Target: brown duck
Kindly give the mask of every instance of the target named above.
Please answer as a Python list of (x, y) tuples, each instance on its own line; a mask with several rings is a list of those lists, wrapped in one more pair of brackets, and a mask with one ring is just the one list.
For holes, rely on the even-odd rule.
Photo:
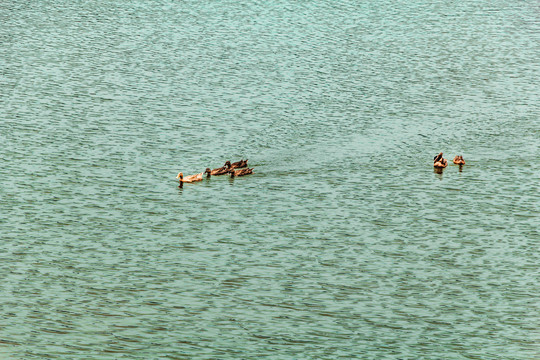
[(183, 183), (190, 183), (200, 181), (202, 181), (203, 177), (203, 173), (201, 173), (184, 177), (182, 172), (180, 172), (177, 176), (176, 178), (179, 180), (179, 187), (183, 187)]
[(189, 183), (199, 181), (201, 181), (203, 177), (202, 178), (203, 173), (199, 173), (194, 175), (189, 175), (191, 176), (184, 177), (182, 172), (180, 172), (177, 176), (176, 178), (181, 182), (185, 182)]
[(211, 170), (210, 168), (206, 168), (205, 173), (206, 175), (207, 173), (207, 178), (210, 178), (211, 176), (215, 176), (227, 174), (229, 172), (229, 168), (227, 166), (223, 166), (223, 167)]
[(232, 169), (239, 168), (243, 168), (247, 167), (248, 159), (243, 160), (242, 158), (240, 161), (232, 163), (229, 161), (226, 162), (224, 166), (230, 166), (228, 167)]
[(459, 165), (465, 165), (465, 162), (462, 155), (458, 155), (453, 159), (453, 163)]
[(253, 168), (246, 168), (238, 170), (230, 169), (229, 172), (231, 176), (231, 177), (235, 177), (249, 175), (253, 173)]
[(443, 154), (441, 151), (439, 154), (434, 157), (434, 167), (439, 168), (443, 168), (447, 167), (447, 160), (443, 158)]

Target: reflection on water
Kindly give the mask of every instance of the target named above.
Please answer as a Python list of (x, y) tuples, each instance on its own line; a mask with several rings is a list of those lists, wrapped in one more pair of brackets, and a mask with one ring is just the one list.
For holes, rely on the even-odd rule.
[[(532, 300), (538, 292), (538, 162), (526, 154), (538, 153), (539, 77), (537, 3), (531, 0), (512, 2), (339, 1), (334, 2), (134, 1), (71, 2), (56, 0), (27, 3), (16, 0), (0, 4), (0, 51), (2, 55), (0, 145), (1, 318), (0, 353), (15, 359), (96, 358), (102, 359), (207, 358), (421, 358), (536, 359), (538, 354), (540, 312)], [(256, 171), (248, 177), (216, 177), (177, 188), (176, 173), (194, 174), (223, 165), (223, 160), (249, 157)], [(430, 169), (432, 156), (440, 150), (452, 155), (466, 152), (467, 168)]]

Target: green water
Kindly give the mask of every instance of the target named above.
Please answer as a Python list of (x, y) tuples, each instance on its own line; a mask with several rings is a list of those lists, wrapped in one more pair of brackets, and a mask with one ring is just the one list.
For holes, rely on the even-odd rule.
[[(540, 7), (536, 1), (297, 1), (14, 1), (0, 3), (0, 358), (13, 359), (533, 359), (540, 357), (539, 189), (540, 101)], [(177, 188), (176, 173), (192, 174), (246, 157), (256, 173), (242, 178), (217, 177)], [(461, 153), (468, 164), (461, 170), (452, 164), (441, 174), (433, 172), (432, 157), (442, 150), (449, 160)]]

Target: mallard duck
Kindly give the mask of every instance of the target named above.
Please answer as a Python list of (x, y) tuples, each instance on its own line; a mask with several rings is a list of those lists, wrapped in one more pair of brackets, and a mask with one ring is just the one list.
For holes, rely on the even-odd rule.
[(439, 154), (434, 157), (434, 167), (439, 168), (443, 168), (447, 167), (447, 160), (443, 158), (443, 154), (441, 151)]
[(456, 155), (454, 159), (453, 158), (453, 163), (459, 165), (465, 165), (465, 162), (462, 155)]
[(247, 165), (248, 159), (245, 160), (241, 159), (240, 161), (232, 163), (232, 165), (230, 161), (227, 161), (224, 166), (229, 166), (229, 168), (233, 169), (238, 168), (242, 168), (247, 167)]
[(207, 174), (207, 178), (210, 178), (212, 174), (213, 177), (214, 176), (227, 174), (229, 170), (229, 168), (225, 166), (223, 166), (223, 167), (211, 170), (210, 168), (206, 168), (205, 172), (203, 173)]
[(228, 172), (230, 173), (231, 177), (243, 176), (248, 175), (253, 173), (253, 168), (247, 168), (239, 170), (230, 169)]
[(180, 172), (177, 176), (176, 178), (179, 180), (180, 186), (184, 183), (189, 183), (193, 182), (202, 181), (203, 177), (203, 173), (201, 173), (184, 177), (182, 172)]

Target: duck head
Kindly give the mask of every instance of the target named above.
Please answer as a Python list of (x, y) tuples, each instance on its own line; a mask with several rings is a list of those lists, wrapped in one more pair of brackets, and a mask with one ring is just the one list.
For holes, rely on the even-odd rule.
[(177, 187), (182, 188), (183, 188), (183, 174), (181, 171), (177, 176), (176, 178), (179, 180), (179, 186)]
[(208, 179), (211, 175), (211, 170), (210, 168), (206, 168), (205, 172), (203, 173), (207, 174)]
[(228, 169), (232, 168), (231, 167), (231, 162), (229, 161), (225, 161), (227, 162), (223, 165)]

